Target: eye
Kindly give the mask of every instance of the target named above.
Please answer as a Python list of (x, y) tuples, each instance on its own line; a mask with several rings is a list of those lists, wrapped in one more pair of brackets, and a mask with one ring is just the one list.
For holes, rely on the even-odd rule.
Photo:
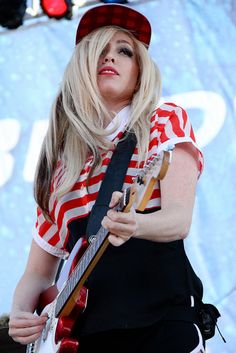
[(108, 46), (106, 46), (102, 51), (100, 55), (100, 57), (105, 56), (107, 54), (108, 50)]
[(121, 53), (122, 53), (127, 56), (131, 58), (132, 56), (133, 58), (133, 54), (134, 55), (132, 50), (126, 47), (121, 47), (118, 52)]

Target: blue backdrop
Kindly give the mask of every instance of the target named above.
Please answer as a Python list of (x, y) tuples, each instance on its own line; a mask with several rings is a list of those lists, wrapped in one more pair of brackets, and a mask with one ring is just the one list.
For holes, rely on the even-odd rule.
[[(153, 26), (151, 53), (161, 70), (163, 81), (163, 100), (171, 100), (186, 108), (196, 132), (197, 140), (203, 151), (205, 158), (205, 169), (199, 181), (192, 225), (190, 234), (186, 241), (186, 248), (195, 270), (204, 283), (205, 290), (204, 301), (216, 304), (222, 314), (219, 325), (228, 343), (223, 342), (218, 334), (208, 342), (207, 353), (235, 353), (236, 341), (236, 273), (235, 260), (236, 244), (234, 240), (236, 229), (235, 173), (236, 169), (236, 122), (235, 118), (236, 104), (236, 6), (234, 0), (165, 0), (159, 1), (153, 0), (131, 5), (148, 16)], [(35, 219), (35, 207), (32, 190), (32, 183), (39, 149), (46, 129), (51, 103), (57, 91), (65, 67), (73, 49), (76, 29), (79, 17), (70, 21), (64, 20), (56, 21), (46, 18), (28, 23), (14, 31), (0, 31), (0, 258), (1, 262), (0, 285), (0, 315), (9, 312), (14, 288), (25, 266)]]

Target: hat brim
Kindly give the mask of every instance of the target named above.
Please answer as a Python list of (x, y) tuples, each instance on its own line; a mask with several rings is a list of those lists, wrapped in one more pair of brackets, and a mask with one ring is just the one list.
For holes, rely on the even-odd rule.
[(115, 4), (106, 4), (94, 7), (88, 10), (82, 17), (80, 21), (77, 29), (76, 38), (76, 45), (84, 37), (93, 31), (99, 28), (106, 26), (117, 26), (125, 29), (131, 32), (137, 39), (143, 43), (148, 47), (150, 43), (151, 37), (151, 26), (149, 21), (144, 15), (137, 11), (127, 6)]

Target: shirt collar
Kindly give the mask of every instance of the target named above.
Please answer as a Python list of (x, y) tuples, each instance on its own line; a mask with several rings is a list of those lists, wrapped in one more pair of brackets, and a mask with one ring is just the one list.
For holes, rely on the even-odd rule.
[(117, 136), (119, 132), (124, 131), (125, 126), (126, 126), (129, 119), (130, 111), (130, 105), (128, 105), (118, 112), (116, 115), (108, 125), (106, 128), (107, 131), (113, 129), (116, 125), (117, 127), (117, 128), (114, 132), (107, 136), (107, 138), (111, 141), (113, 141), (116, 136)]

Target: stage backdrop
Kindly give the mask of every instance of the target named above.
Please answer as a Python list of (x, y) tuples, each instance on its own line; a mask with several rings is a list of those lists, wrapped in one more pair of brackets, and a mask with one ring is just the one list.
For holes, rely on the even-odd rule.
[[(199, 181), (191, 231), (186, 243), (186, 247), (196, 272), (203, 281), (205, 289), (204, 301), (216, 304), (222, 315), (219, 325), (228, 343), (224, 344), (218, 333), (208, 344), (208, 353), (235, 353), (236, 341), (236, 268), (235, 264), (236, 248), (235, 236), (236, 232), (236, 203), (235, 199), (236, 169), (236, 121), (235, 117), (236, 101), (236, 26), (235, 1), (225, 0), (164, 0), (160, 1), (154, 0), (131, 5), (147, 15), (153, 26), (151, 53), (161, 70), (163, 79), (163, 101), (170, 100), (186, 108), (196, 132), (197, 140), (203, 151), (205, 158), (205, 169)], [(37, 22), (27, 23), (16, 31), (0, 32), (0, 256), (1, 262), (0, 285), (0, 314), (9, 312), (13, 290), (25, 266), (35, 220), (35, 206), (32, 190), (32, 183), (37, 159), (41, 143), (46, 130), (51, 103), (58, 89), (66, 65), (73, 49), (77, 24), (84, 7), (73, 21), (43, 19)]]

